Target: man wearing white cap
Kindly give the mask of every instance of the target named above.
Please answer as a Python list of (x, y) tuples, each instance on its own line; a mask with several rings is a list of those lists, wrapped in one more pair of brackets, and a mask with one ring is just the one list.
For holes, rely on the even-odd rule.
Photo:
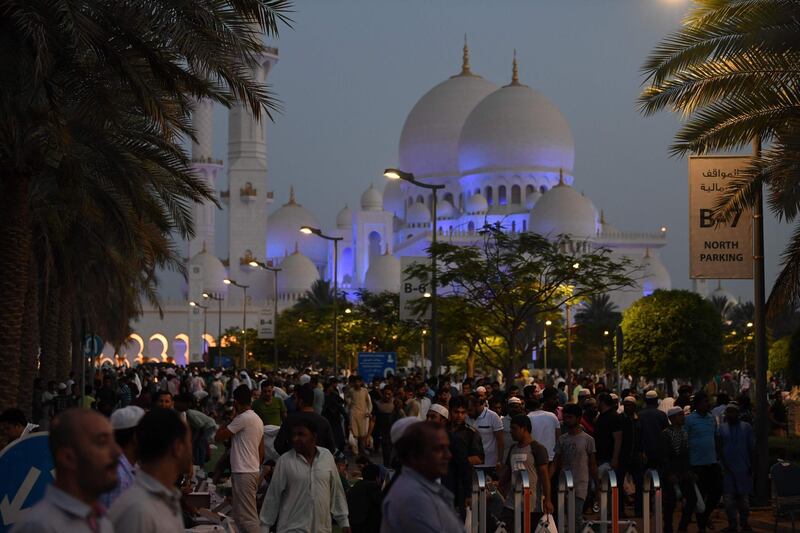
[(643, 408), (639, 413), (639, 423), (641, 430), (641, 446), (645, 461), (645, 465), (647, 469), (658, 468), (660, 461), (660, 453), (659, 440), (661, 432), (669, 426), (667, 414), (659, 409), (658, 394), (655, 390), (650, 390), (645, 393), (645, 404)]
[(660, 463), (659, 473), (664, 483), (663, 502), (664, 533), (672, 533), (672, 526), (674, 510), (677, 502), (676, 490), (679, 490), (686, 500), (683, 506), (678, 531), (686, 531), (696, 504), (695, 490), (689, 466), (689, 444), (688, 435), (684, 428), (684, 412), (682, 407), (671, 407), (667, 414), (671, 425), (660, 433)]
[(118, 482), (116, 487), (110, 491), (100, 496), (100, 502), (108, 509), (111, 505), (126, 489), (132, 485), (135, 479), (135, 465), (137, 461), (137, 447), (136, 430), (140, 421), (145, 413), (143, 409), (137, 406), (129, 406), (113, 411), (110, 420), (114, 433), (115, 441), (122, 450), (117, 467)]

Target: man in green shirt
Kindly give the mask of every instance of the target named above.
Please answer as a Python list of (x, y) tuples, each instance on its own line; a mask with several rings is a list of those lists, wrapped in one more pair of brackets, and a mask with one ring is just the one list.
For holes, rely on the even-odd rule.
[(269, 425), (280, 426), (287, 416), (287, 410), (283, 401), (279, 398), (274, 396), (274, 383), (270, 380), (264, 380), (260, 385), (261, 393), (259, 399), (255, 400), (252, 405), (252, 409), (261, 419), (264, 425)]

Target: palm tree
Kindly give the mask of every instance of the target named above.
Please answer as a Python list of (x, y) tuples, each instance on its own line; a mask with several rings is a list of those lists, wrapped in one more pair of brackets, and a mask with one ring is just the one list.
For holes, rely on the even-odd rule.
[[(113, 327), (118, 330), (140, 311), (139, 288), (151, 295), (155, 279), (153, 267), (177, 260), (170, 244), (171, 233), (185, 237), (192, 234), (191, 203), (214, 200), (211, 192), (193, 174), (181, 138), (194, 136), (189, 119), (195, 98), (209, 98), (228, 107), (242, 100), (259, 117), (278, 108), (272, 94), (253, 77), (251, 67), (264, 49), (260, 31), (276, 36), (279, 24), (287, 22), (288, 0), (203, 0), (177, 5), (132, 0), (124, 2), (50, 0), (36, 3), (3, 1), (0, 5), (0, 54), (6, 75), (0, 76), (0, 190), (6, 203), (0, 215), (0, 286), (4, 299), (0, 312), (0, 354), (31, 354), (31, 326), (24, 329), (31, 275), (36, 273), (29, 265), (34, 254), (55, 268), (56, 278), (44, 277), (50, 270), (39, 269), (38, 287), (43, 279), (57, 279), (68, 295), (94, 294), (93, 299), (83, 297), (79, 307), (102, 317), (113, 302), (121, 304)], [(21, 362), (31, 360), (27, 355), (6, 358), (0, 378), (0, 410), (17, 404)], [(75, 253), (104, 242), (106, 232), (122, 239), (103, 251), (118, 256), (87, 265), (59, 252), (66, 250)], [(68, 345), (76, 320), (67, 300), (65, 316), (58, 315), (58, 345)], [(100, 288), (110, 288), (111, 302), (100, 297)], [(77, 285), (77, 279), (89, 282), (86, 287)]]
[(609, 294), (599, 294), (597, 295), (592, 295), (579, 306), (575, 314), (575, 323), (579, 325), (588, 324), (592, 324), (604, 326), (611, 324), (618, 324), (621, 319), (621, 314), (618, 310), (617, 305), (612, 302)]
[[(642, 111), (649, 115), (665, 108), (679, 113), (688, 119), (677, 134), (671, 152), (679, 154), (741, 149), (757, 138), (772, 144), (753, 164), (746, 175), (731, 180), (717, 207), (718, 215), (727, 219), (743, 207), (752, 206), (763, 184), (767, 184), (769, 205), (778, 218), (794, 223), (800, 210), (800, 190), (797, 185), (800, 166), (800, 93), (797, 89), (800, 78), (800, 2), (784, 0), (696, 0), (682, 28), (661, 42), (645, 63), (646, 85), (640, 97)], [(783, 268), (774, 285), (768, 301), (770, 314), (778, 313), (787, 306), (794, 308), (800, 303), (800, 227), (784, 250)]]
[(713, 296), (709, 300), (711, 304), (715, 309), (719, 315), (721, 320), (724, 321), (729, 319), (729, 315), (732, 309), (736, 304), (729, 299), (723, 295), (719, 295)]

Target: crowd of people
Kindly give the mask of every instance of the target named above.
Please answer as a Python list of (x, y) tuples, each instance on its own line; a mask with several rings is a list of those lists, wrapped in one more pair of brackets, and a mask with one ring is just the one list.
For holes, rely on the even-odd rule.
[[(514, 529), (514, 472), (526, 470), (531, 483), (531, 523), (554, 513), (559, 472), (569, 469), (574, 481), (578, 522), (599, 508), (600, 477), (611, 469), (625, 489), (618, 501), (620, 516), (642, 517), (645, 470), (657, 469), (663, 484), (664, 532), (672, 533), (674, 512), (679, 509), (677, 531), (685, 531), (693, 520), (700, 532), (709, 529), (712, 513), (722, 500), (727, 521), (724, 531), (749, 531), (748, 504), (753, 485), (751, 470), (755, 445), (750, 391), (741, 386), (743, 377), (726, 374), (697, 391), (690, 384), (613, 381), (610, 375), (576, 374), (568, 383), (555, 372), (535, 379), (524, 372), (503, 386), (492, 378), (462, 379), (447, 375), (426, 379), (414, 371), (376, 377), (367, 384), (357, 375), (336, 377), (308, 370), (261, 373), (193, 367), (142, 365), (135, 369), (101, 367), (81, 395), (74, 375), (62, 383), (35, 384), (29, 418), (18, 408), (0, 414), (1, 437), (10, 443), (33, 431), (48, 430), (56, 476), (43, 499), (12, 531), (177, 532), (202, 524), (222, 522), (242, 532), (366, 532), (461, 532), (468, 522), (474, 471), (483, 470), (489, 481), (490, 528)], [(776, 433), (787, 430), (787, 412), (782, 384), (773, 379), (769, 422)]]

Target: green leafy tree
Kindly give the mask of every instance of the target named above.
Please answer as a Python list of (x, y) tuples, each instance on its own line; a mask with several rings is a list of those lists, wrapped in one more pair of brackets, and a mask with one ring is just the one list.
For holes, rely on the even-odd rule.
[(773, 373), (785, 373), (790, 370), (791, 350), (791, 337), (787, 336), (773, 342), (769, 349), (769, 371)]
[(623, 357), (621, 364), (623, 370), (634, 375), (668, 379), (679, 378), (706, 379), (718, 371), (722, 345), (722, 332), (718, 313), (711, 303), (695, 293), (681, 290), (659, 290), (648, 296), (640, 299), (624, 312), (621, 325), (623, 333)]
[[(435, 253), (442, 270), (438, 276), (442, 285), (482, 314), (486, 327), (501, 342), (484, 344), (485, 351), (478, 354), (488, 366), (502, 370), (505, 376), (512, 377), (540, 341), (537, 334), (546, 315), (555, 312), (567, 302), (573, 302), (592, 295), (631, 285), (633, 281), (625, 274), (629, 263), (613, 261), (605, 249), (593, 249), (587, 244), (581, 253), (571, 253), (564, 238), (553, 241), (534, 233), (513, 234), (504, 232), (499, 224), (484, 226), (477, 234), (479, 242), (469, 247), (442, 242), (430, 247), (430, 252)], [(430, 265), (417, 264), (407, 270), (406, 275), (423, 278), (430, 274)]]
[[(679, 154), (735, 150), (748, 147), (755, 137), (770, 145), (743, 176), (731, 179), (717, 207), (718, 216), (727, 220), (744, 206), (752, 206), (764, 184), (769, 188), (768, 201), (774, 213), (788, 222), (796, 222), (800, 203), (800, 190), (796, 185), (800, 159), (800, 93), (796, 89), (800, 81), (800, 19), (797, 2), (782, 0), (695, 0), (680, 29), (662, 41), (653, 51), (644, 66), (647, 84), (640, 97), (642, 111), (647, 115), (666, 109), (681, 114), (685, 119), (672, 147), (672, 153)], [(774, 284), (769, 299), (770, 314), (781, 312), (784, 306), (794, 309), (800, 301), (800, 231), (795, 231), (784, 251), (783, 267)]]

